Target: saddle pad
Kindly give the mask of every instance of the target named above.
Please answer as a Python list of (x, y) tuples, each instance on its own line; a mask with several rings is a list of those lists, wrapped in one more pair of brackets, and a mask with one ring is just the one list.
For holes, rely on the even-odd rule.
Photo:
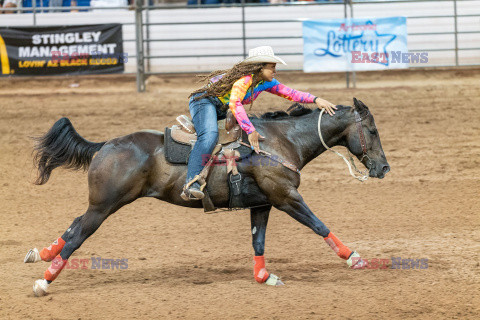
[(188, 164), (188, 159), (193, 145), (179, 143), (173, 140), (171, 134), (171, 129), (167, 127), (165, 130), (165, 150), (164, 154), (167, 161), (173, 164)]

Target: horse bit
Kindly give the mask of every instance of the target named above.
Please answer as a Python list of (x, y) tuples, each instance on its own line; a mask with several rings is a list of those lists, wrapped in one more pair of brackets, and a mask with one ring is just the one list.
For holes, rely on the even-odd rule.
[[(358, 169), (355, 164), (352, 156), (349, 151), (349, 161), (340, 153), (334, 150), (327, 146), (323, 139), (321, 132), (321, 118), (326, 109), (322, 109), (318, 121), (318, 131), (319, 137), (324, 147), (334, 153), (341, 157), (346, 163), (352, 176), (353, 177), (362, 182), (368, 180), (368, 167), (372, 165), (372, 161), (367, 154), (367, 149), (366, 142), (362, 126), (362, 118), (358, 112), (354, 110), (356, 126), (359, 137), (360, 142), (362, 149), (362, 156), (360, 159), (360, 161), (367, 157), (368, 165), (365, 171), (363, 172)], [(355, 175), (352, 169), (352, 165), (356, 172), (361, 175)]]

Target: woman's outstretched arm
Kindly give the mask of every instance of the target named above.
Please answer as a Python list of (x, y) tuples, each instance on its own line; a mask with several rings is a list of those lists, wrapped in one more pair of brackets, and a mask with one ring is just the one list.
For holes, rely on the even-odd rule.
[(327, 112), (331, 115), (335, 113), (333, 109), (337, 109), (335, 105), (321, 98), (315, 96), (309, 93), (300, 91), (290, 88), (279, 82), (275, 79), (271, 82), (275, 85), (265, 90), (269, 92), (294, 102), (307, 103), (316, 103), (319, 108), (325, 108)]

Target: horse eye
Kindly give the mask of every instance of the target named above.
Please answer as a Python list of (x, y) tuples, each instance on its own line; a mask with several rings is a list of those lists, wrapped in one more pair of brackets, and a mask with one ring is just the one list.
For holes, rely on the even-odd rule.
[(372, 135), (376, 135), (377, 134), (377, 130), (375, 129), (370, 129), (369, 131)]

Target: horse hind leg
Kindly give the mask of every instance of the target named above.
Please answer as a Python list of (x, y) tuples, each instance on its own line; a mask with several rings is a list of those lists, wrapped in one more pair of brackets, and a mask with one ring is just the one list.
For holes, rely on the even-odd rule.
[(52, 245), (39, 252), (40, 260), (53, 262), (44, 274), (44, 279), (40, 279), (35, 281), (33, 289), (36, 296), (41, 296), (46, 294), (49, 284), (57, 278), (66, 265), (69, 258), (73, 253), (76, 250), (82, 245), (85, 240), (95, 232), (109, 215), (109, 212), (89, 207), (85, 214), (76, 218), (71, 225), (62, 236), (55, 241)]
[(90, 206), (84, 215), (77, 217), (63, 235), (56, 241), (57, 245), (52, 245), (51, 248), (45, 248), (40, 252), (41, 260), (46, 261), (52, 261), (51, 265), (45, 272), (44, 279), (35, 280), (34, 289), (34, 294), (38, 296), (45, 295), (50, 283), (55, 280), (66, 265), (69, 258), (83, 243), (84, 241), (96, 231), (107, 217), (112, 214), (125, 205), (132, 202), (140, 196), (141, 184), (122, 185), (107, 183), (96, 185), (92, 188), (92, 183), (90, 193)]
[(49, 262), (53, 260), (62, 250), (65, 244), (66, 243), (64, 239), (68, 231), (75, 227), (77, 223), (81, 220), (82, 216), (76, 218), (66, 232), (62, 236), (58, 238), (49, 246), (44, 248), (40, 251), (36, 248), (30, 249), (26, 255), (24, 259), (24, 263), (34, 263), (42, 261)]
[(77, 217), (63, 235), (51, 246), (39, 252), (38, 257), (35, 251), (26, 257), (24, 262), (52, 261), (51, 265), (45, 272), (44, 279), (35, 281), (34, 288), (35, 295), (44, 295), (50, 283), (55, 280), (66, 265), (69, 258), (82, 244), (90, 236), (97, 230), (106, 218), (125, 205), (132, 202), (141, 196), (145, 178), (145, 166), (140, 165), (133, 151), (122, 150), (124, 156), (106, 151), (102, 156), (101, 152), (92, 163), (89, 172), (89, 198), (90, 206), (84, 215)]

